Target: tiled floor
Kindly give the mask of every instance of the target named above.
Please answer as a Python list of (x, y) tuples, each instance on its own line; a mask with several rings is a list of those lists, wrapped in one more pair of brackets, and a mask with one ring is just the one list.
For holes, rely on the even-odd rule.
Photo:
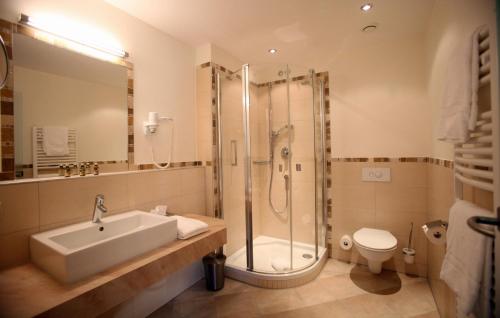
[(154, 313), (149, 317), (235, 317), (239, 318), (250, 317), (305, 317), (309, 318), (320, 317), (413, 317), (425, 318), (439, 317), (432, 295), (427, 282), (424, 278), (412, 277), (385, 270), (381, 275), (372, 275), (365, 266), (356, 266), (330, 259), (327, 263), (319, 276), (313, 281), (307, 284), (296, 288), (275, 290), (253, 287), (227, 278), (224, 290), (216, 292), (205, 291), (204, 280), (200, 281)]

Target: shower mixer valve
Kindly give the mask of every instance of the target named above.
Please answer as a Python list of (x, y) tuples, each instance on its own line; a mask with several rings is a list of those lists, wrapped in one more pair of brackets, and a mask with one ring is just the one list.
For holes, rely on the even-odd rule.
[(289, 148), (285, 146), (281, 149), (281, 157), (284, 159), (288, 159), (288, 157), (290, 153)]

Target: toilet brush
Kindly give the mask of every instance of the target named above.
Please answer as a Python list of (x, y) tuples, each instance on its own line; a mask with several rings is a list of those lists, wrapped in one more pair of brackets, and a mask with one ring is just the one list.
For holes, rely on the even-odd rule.
[(411, 222), (410, 231), (409, 235), (408, 244), (406, 248), (403, 248), (404, 259), (405, 263), (409, 264), (413, 264), (415, 260), (415, 256), (416, 252), (415, 251), (412, 247), (413, 226), (413, 222)]

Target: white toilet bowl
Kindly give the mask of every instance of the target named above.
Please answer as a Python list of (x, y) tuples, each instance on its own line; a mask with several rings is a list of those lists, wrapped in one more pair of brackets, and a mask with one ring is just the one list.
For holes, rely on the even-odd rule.
[(354, 233), (353, 238), (354, 243), (361, 255), (367, 259), (370, 272), (378, 275), (382, 269), (382, 263), (390, 259), (394, 254), (397, 248), (397, 240), (390, 232), (383, 230), (368, 228), (362, 228)]

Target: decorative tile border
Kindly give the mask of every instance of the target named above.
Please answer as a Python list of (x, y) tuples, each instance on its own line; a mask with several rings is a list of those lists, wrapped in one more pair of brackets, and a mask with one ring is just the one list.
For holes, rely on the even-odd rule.
[[(14, 86), (13, 51), (13, 33), (21, 34), (30, 37), (34, 39), (44, 41), (38, 35), (37, 37), (35, 30), (27, 26), (0, 19), (0, 33), (6, 44), (8, 51), (10, 64), (7, 85), (0, 92), (1, 110), (0, 114), (1, 132), (1, 164), (0, 180), (14, 180), (16, 169), (14, 155), (14, 103), (13, 94)], [(133, 166), (134, 158), (134, 93), (133, 64), (126, 60), (121, 58), (108, 62), (117, 64), (126, 67), (127, 71), (127, 123), (128, 129), (127, 160), (130, 171)], [(46, 43), (60, 47), (64, 49), (73, 50), (60, 41)], [(123, 163), (123, 161), (98, 161), (99, 164), (108, 164)], [(81, 52), (76, 52), (82, 54)]]
[(127, 115), (128, 139), (127, 149), (128, 157), (127, 161), (129, 165), (128, 169), (130, 170), (134, 163), (134, 152), (135, 148), (134, 143), (135, 143), (134, 132), (134, 77), (133, 64), (129, 62), (126, 62), (125, 65), (127, 68)]
[(366, 157), (348, 157), (342, 158), (338, 157), (334, 157), (330, 159), (333, 162), (355, 162), (378, 163), (389, 162), (412, 163), (428, 163), (445, 167), (449, 168), (453, 168), (454, 165), (452, 160), (441, 159), (428, 157), (398, 157), (394, 158), (384, 157), (374, 157), (370, 158)]
[[(169, 167), (164, 169), (165, 170), (176, 168), (184, 167), (188, 167), (203, 166), (203, 165), (202, 161), (190, 161), (186, 162), (174, 162), (170, 163)], [(140, 164), (134, 166), (138, 169), (135, 170), (155, 170), (157, 169), (154, 164)], [(163, 165), (167, 163), (159, 163)]]
[(0, 112), (1, 138), (1, 164), (0, 181), (5, 180), (11, 180), (15, 178), (14, 141), (14, 104), (13, 93), (14, 89), (13, 56), (13, 34), (15, 25), (7, 21), (0, 19), (0, 32), (7, 48), (9, 59), (9, 67), (7, 81), (6, 85), (0, 92), (1, 111)]
[(454, 168), (454, 162), (451, 160), (442, 159), (434, 158), (428, 158), (428, 162), (431, 164), (432, 164), (449, 168)]

